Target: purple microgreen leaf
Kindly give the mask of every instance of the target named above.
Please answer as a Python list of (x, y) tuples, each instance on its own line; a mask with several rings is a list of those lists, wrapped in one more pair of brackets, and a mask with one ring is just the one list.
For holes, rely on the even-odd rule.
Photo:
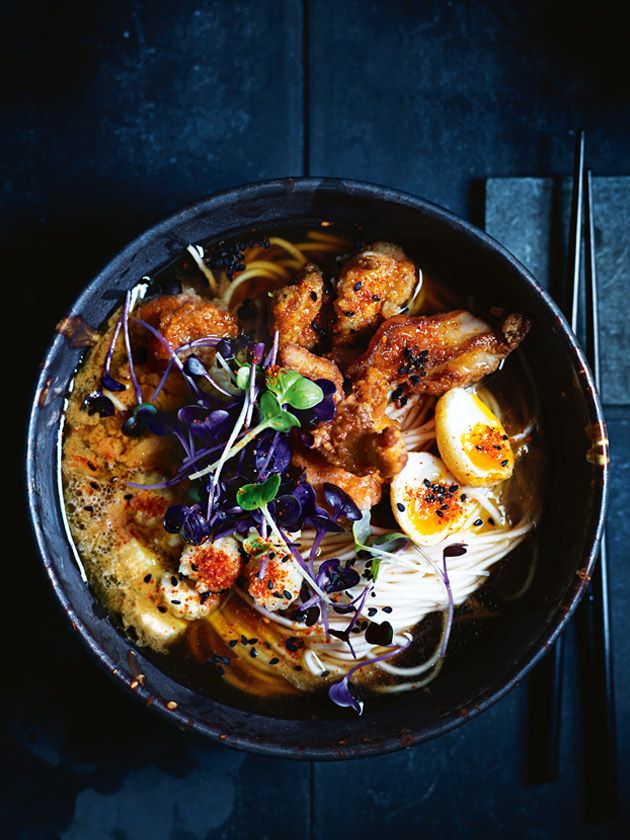
[(347, 493), (337, 486), (327, 482), (323, 484), (324, 498), (332, 510), (335, 519), (343, 516), (352, 521), (359, 521), (362, 517), (362, 513), (352, 498)]
[(317, 581), (324, 591), (329, 593), (343, 591), (350, 589), (360, 583), (360, 577), (357, 571), (350, 567), (342, 567), (339, 559), (334, 558), (323, 561), (319, 567), (317, 577)]
[(289, 531), (297, 531), (301, 525), (302, 519), (302, 509), (300, 503), (293, 495), (286, 494), (277, 498), (273, 504), (272, 514), (280, 526)]
[(106, 396), (99, 391), (94, 391), (85, 398), (81, 406), (81, 410), (86, 411), (89, 416), (96, 414), (102, 418), (115, 415), (115, 408), (113, 402)]
[(113, 378), (109, 372), (105, 371), (101, 378), (101, 388), (114, 392), (120, 392), (126, 390), (126, 386)]
[(447, 546), (443, 551), (443, 557), (455, 557), (462, 556), (467, 553), (467, 548), (466, 544), (458, 543)]
[(354, 672), (361, 668), (387, 660), (397, 655), (401, 652), (406, 649), (407, 645), (404, 646), (398, 645), (384, 654), (364, 660), (353, 666), (339, 682), (334, 683), (330, 686), (328, 691), (329, 697), (333, 703), (342, 707), (350, 707), (360, 715), (363, 710), (363, 703), (355, 698), (351, 691), (349, 681)]
[(343, 679), (338, 682), (334, 683), (329, 687), (328, 692), (329, 697), (332, 702), (341, 707), (352, 708), (357, 714), (361, 715), (364, 707), (364, 702), (356, 698), (350, 689), (349, 678), (350, 671)]
[(191, 376), (206, 377), (208, 374), (206, 369), (202, 362), (194, 355), (190, 355), (184, 363), (184, 370), (187, 375)]
[(390, 622), (385, 621), (381, 623), (371, 622), (368, 626), (365, 632), (365, 640), (370, 644), (382, 647), (391, 645), (393, 638), (393, 628)]

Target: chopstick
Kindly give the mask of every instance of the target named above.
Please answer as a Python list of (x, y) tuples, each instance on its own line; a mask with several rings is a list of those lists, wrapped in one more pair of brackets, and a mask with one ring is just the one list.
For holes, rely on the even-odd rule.
[[(556, 781), (558, 774), (561, 730), (564, 648), (564, 634), (562, 634), (530, 678), (530, 700), (536, 720), (536, 727), (530, 747), (530, 776), (534, 782), (542, 783)], [(574, 157), (571, 210), (563, 309), (573, 332), (577, 334), (582, 248), (582, 214), (585, 167), (585, 132), (581, 130), (577, 133)]]
[[(612, 820), (617, 816), (619, 804), (612, 636), (609, 598), (606, 536), (604, 532), (600, 545), (599, 560), (595, 568), (585, 597), (578, 611), (578, 639), (580, 646), (581, 688), (585, 761), (586, 800), (589, 817), (599, 820)], [(595, 257), (595, 233), (592, 188), (592, 172), (588, 170), (584, 179), (586, 236), (585, 245), (586, 294), (586, 353), (594, 375), (596, 387), (600, 389), (600, 366), (597, 279)]]
[[(577, 612), (582, 723), (585, 761), (585, 799), (588, 816), (596, 820), (613, 820), (618, 814), (618, 775), (612, 637), (610, 611), (606, 538), (604, 533), (599, 547), (599, 561), (596, 565), (585, 597)], [(585, 169), (585, 134), (579, 130), (576, 140), (574, 160), (566, 287), (564, 309), (574, 333), (578, 334), (578, 322), (583, 222), (585, 227), (586, 322), (585, 341), (586, 355), (593, 372), (596, 388), (600, 389), (600, 363), (597, 277), (595, 255), (595, 233), (591, 171)], [(548, 655), (533, 675), (533, 691), (541, 701), (542, 708), (537, 709), (539, 729), (532, 774), (535, 781), (554, 781), (558, 775), (561, 725), (564, 647), (564, 636), (561, 635)]]

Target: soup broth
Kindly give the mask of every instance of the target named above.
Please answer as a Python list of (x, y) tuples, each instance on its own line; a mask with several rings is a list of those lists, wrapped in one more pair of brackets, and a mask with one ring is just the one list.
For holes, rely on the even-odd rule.
[(250, 233), (232, 240), (190, 246), (181, 259), (140, 282), (113, 313), (76, 373), (65, 418), (61, 467), (67, 522), (90, 587), (125, 634), (179, 680), (237, 705), (292, 715), (319, 714), (323, 699), (361, 711), (364, 703), (384, 702), (388, 694), (423, 688), (460, 657), (526, 592), (535, 566), (543, 455), (535, 390), (518, 346), (528, 330), (526, 317), (488, 309), (503, 302), (471, 300), (465, 283), (444, 285), (416, 253), (359, 230), (339, 229), (324, 222), (310, 228)]

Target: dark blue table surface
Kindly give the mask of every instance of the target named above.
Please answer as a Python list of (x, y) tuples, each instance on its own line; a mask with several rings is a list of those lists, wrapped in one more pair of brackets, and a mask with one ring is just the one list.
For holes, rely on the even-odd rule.
[[(12, 291), (11, 319), (24, 328), (4, 341), (4, 381), (12, 385), (4, 410), (15, 425), (8, 466), (20, 473), (24, 417), (37, 365), (54, 325), (99, 266), (145, 227), (193, 198), (236, 183), (289, 174), (339, 175), (383, 183), (418, 193), (482, 224), (485, 177), (566, 174), (570, 169), (572, 130), (581, 125), (589, 132), (589, 162), (598, 175), (630, 174), (630, 78), (625, 30), (613, 7), (600, 2), (585, 13), (564, 2), (425, 2), (338, 0), (95, 2), (33, 0), (3, 4), (0, 41), (2, 105), (3, 287)], [(629, 582), (626, 566), (630, 409), (616, 405), (609, 413), (613, 466), (609, 535), (612, 572), (623, 818), (614, 826), (592, 825), (584, 815), (574, 639), (569, 629), (560, 777), (554, 785), (532, 786), (525, 779), (526, 693), (524, 685), (467, 725), (436, 741), (391, 756), (336, 764), (296, 763), (242, 754), (181, 733), (135, 704), (105, 677), (69, 631), (40, 572), (18, 488), (5, 515), (5, 680), (1, 734), (0, 836), (29, 838), (243, 838), (321, 838), (330, 833), (368, 839), (393, 830), (396, 837), (627, 837), (630, 775)]]

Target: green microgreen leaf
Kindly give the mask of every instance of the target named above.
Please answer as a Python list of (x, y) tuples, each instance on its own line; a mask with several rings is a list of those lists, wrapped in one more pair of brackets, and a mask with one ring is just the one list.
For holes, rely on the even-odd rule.
[(300, 426), (300, 421), (292, 413), (282, 410), (281, 412), (268, 420), (269, 427), (275, 431), (280, 432), (288, 432), (291, 428)]
[(381, 557), (372, 557), (370, 565), (370, 574), (372, 582), (376, 582), (378, 575), (380, 571), (381, 561)]
[(248, 555), (255, 558), (260, 558), (269, 552), (270, 548), (269, 542), (263, 539), (258, 535), (246, 538), (243, 542), (243, 547)]
[(372, 535), (370, 510), (363, 512), (361, 519), (357, 520), (353, 523), (352, 529), (356, 552), (364, 551), (371, 554), (370, 573), (372, 581), (376, 581), (380, 570), (381, 562), (384, 555), (393, 555), (409, 538), (402, 532), (390, 532), (377, 537), (368, 545)]
[(244, 510), (254, 510), (265, 506), (275, 498), (281, 483), (280, 474), (274, 473), (265, 482), (254, 484), (247, 484), (243, 486), (238, 490), (236, 499), (239, 506)]
[(390, 552), (394, 552), (401, 548), (404, 543), (408, 542), (409, 538), (406, 534), (399, 532), (391, 532), (378, 536), (371, 545), (379, 548), (384, 551)]
[(290, 388), (285, 392), (283, 402), (287, 403), (293, 407), (302, 410), (309, 409), (320, 403), (323, 399), (323, 391), (321, 387), (314, 382), (304, 377), (300, 377), (297, 381), (292, 384)]
[[(280, 398), (290, 389), (295, 382), (302, 378), (298, 372), (291, 370), (279, 369), (267, 376), (266, 384), (268, 389), (274, 393)], [(284, 400), (279, 401), (284, 402)]]
[(244, 365), (240, 367), (236, 375), (236, 383), (239, 389), (243, 391), (246, 391), (249, 385), (250, 373), (250, 365)]
[(371, 536), (371, 515), (370, 510), (365, 510), (360, 519), (353, 522), (352, 529), (353, 537), (356, 545), (363, 548)]
[(275, 394), (280, 405), (286, 404), (301, 410), (312, 408), (323, 400), (323, 392), (320, 386), (293, 370), (281, 369), (267, 376), (267, 388)]
[(273, 429), (274, 431), (285, 432), (294, 427), (299, 427), (301, 422), (292, 414), (282, 409), (277, 396), (272, 392), (267, 390), (263, 394), (260, 401), (260, 407), (264, 420), (266, 426)]
[(267, 389), (262, 395), (259, 403), (261, 412), (265, 420), (267, 420), (273, 417), (282, 411), (281, 406), (276, 395)]

